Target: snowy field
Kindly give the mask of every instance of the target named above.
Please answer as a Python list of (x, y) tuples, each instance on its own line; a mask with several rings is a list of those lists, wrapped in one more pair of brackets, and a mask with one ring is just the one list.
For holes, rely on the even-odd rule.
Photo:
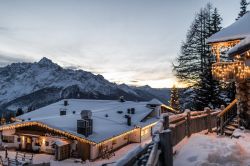
[(218, 136), (215, 134), (205, 135), (202, 133), (194, 134), (188, 139), (186, 139), (179, 144), (179, 150), (177, 147), (177, 153), (174, 159), (174, 166), (250, 166), (250, 130), (241, 131), (237, 129), (234, 134), (241, 137), (237, 139), (223, 136)]

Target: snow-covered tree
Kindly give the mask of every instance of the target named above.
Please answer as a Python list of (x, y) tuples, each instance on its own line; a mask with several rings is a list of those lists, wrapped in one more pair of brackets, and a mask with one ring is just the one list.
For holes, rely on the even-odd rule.
[(187, 89), (187, 92), (183, 93), (181, 97), (187, 101), (183, 102), (190, 107), (197, 110), (201, 110), (205, 107), (209, 106), (213, 107), (217, 107), (221, 104), (224, 104), (220, 94), (220, 86), (219, 82), (213, 79), (211, 69), (212, 65), (215, 61), (215, 57), (211, 54), (211, 50), (210, 46), (206, 44), (206, 39), (221, 29), (221, 22), (222, 18), (219, 14), (217, 9), (212, 7), (210, 3), (205, 6), (207, 7), (201, 9), (196, 15), (192, 24), (187, 34), (185, 42), (183, 42), (181, 48), (181, 52), (177, 59), (177, 63), (174, 67), (175, 74), (180, 81), (186, 83), (192, 87)]
[(240, 5), (240, 11), (237, 18), (235, 19), (237, 20), (242, 17), (242, 16), (248, 12), (247, 7), (249, 4), (246, 0), (241, 0)]
[(174, 110), (179, 111), (180, 111), (180, 107), (179, 96), (179, 92), (175, 85), (174, 85), (171, 90), (171, 94), (170, 98), (171, 97), (169, 102), (170, 104), (170, 108), (171, 106)]

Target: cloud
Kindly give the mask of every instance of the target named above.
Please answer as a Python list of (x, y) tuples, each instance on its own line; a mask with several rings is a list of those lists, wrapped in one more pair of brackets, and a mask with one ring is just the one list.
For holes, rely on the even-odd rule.
[[(83, 5), (75, 3), (68, 4), (63, 1), (59, 8), (57, 4), (50, 3), (49, 7), (45, 2), (43, 5), (25, 4), (10, 4), (5, 7), (0, 7), (3, 14), (0, 19), (4, 20), (6, 27), (0, 27), (0, 49), (3, 53), (4, 57), (0, 59), (0, 65), (8, 64), (13, 62), (32, 61), (37, 61), (42, 57), (47, 57), (62, 66), (73, 69), (81, 69), (92, 72), (96, 74), (102, 74), (106, 78), (112, 81), (125, 83), (129, 82), (136, 83), (147, 80), (155, 80), (170, 77), (171, 73), (169, 61), (171, 60), (171, 56), (166, 55), (171, 53), (171, 47), (167, 47), (169, 44), (168, 22), (166, 18), (162, 17), (167, 11), (163, 5), (156, 3), (152, 6), (151, 1), (137, 3), (132, 2), (127, 3), (119, 2), (117, 7), (114, 2), (109, 4), (103, 3), (102, 5), (88, 2)], [(10, 14), (6, 9), (9, 7), (16, 8), (15, 12)], [(12, 27), (7, 34), (8, 29), (7, 27)]]
[(0, 26), (0, 31), (8, 31), (9, 29), (9, 28), (2, 26)]
[(0, 66), (5, 66), (12, 63), (23, 62), (29, 62), (30, 60), (23, 56), (23, 57), (19, 55), (14, 54), (4, 53), (0, 51)]

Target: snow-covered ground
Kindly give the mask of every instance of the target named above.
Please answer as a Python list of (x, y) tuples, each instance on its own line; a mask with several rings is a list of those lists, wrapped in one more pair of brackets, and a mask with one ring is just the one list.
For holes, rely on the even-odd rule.
[(241, 135), (239, 139), (222, 136), (217, 136), (216, 134), (212, 134), (206, 135), (202, 133), (194, 134), (189, 138), (180, 143), (181, 144), (180, 148), (177, 148), (177, 153), (174, 159), (174, 166), (232, 166), (246, 166), (250, 165), (250, 130), (241, 131), (237, 129), (235, 133), (237, 136)]

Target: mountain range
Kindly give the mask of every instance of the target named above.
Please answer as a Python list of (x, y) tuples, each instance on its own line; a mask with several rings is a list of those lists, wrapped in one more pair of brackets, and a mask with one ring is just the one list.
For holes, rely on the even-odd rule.
[(12, 110), (14, 111), (21, 107), (23, 110), (30, 109), (35, 109), (52, 103), (62, 99), (69, 98), (98, 99), (119, 99), (120, 96), (124, 96), (125, 100), (144, 101), (156, 98), (165, 103), (169, 102), (170, 91), (168, 88), (158, 89), (152, 88), (148, 86), (137, 87), (124, 84), (120, 84), (112, 83), (107, 80), (101, 75), (96, 75), (90, 72), (80, 70), (76, 70), (64, 68), (53, 62), (49, 59), (44, 57), (39, 62), (29, 63), (13, 63), (7, 66), (0, 68), (0, 111)]

